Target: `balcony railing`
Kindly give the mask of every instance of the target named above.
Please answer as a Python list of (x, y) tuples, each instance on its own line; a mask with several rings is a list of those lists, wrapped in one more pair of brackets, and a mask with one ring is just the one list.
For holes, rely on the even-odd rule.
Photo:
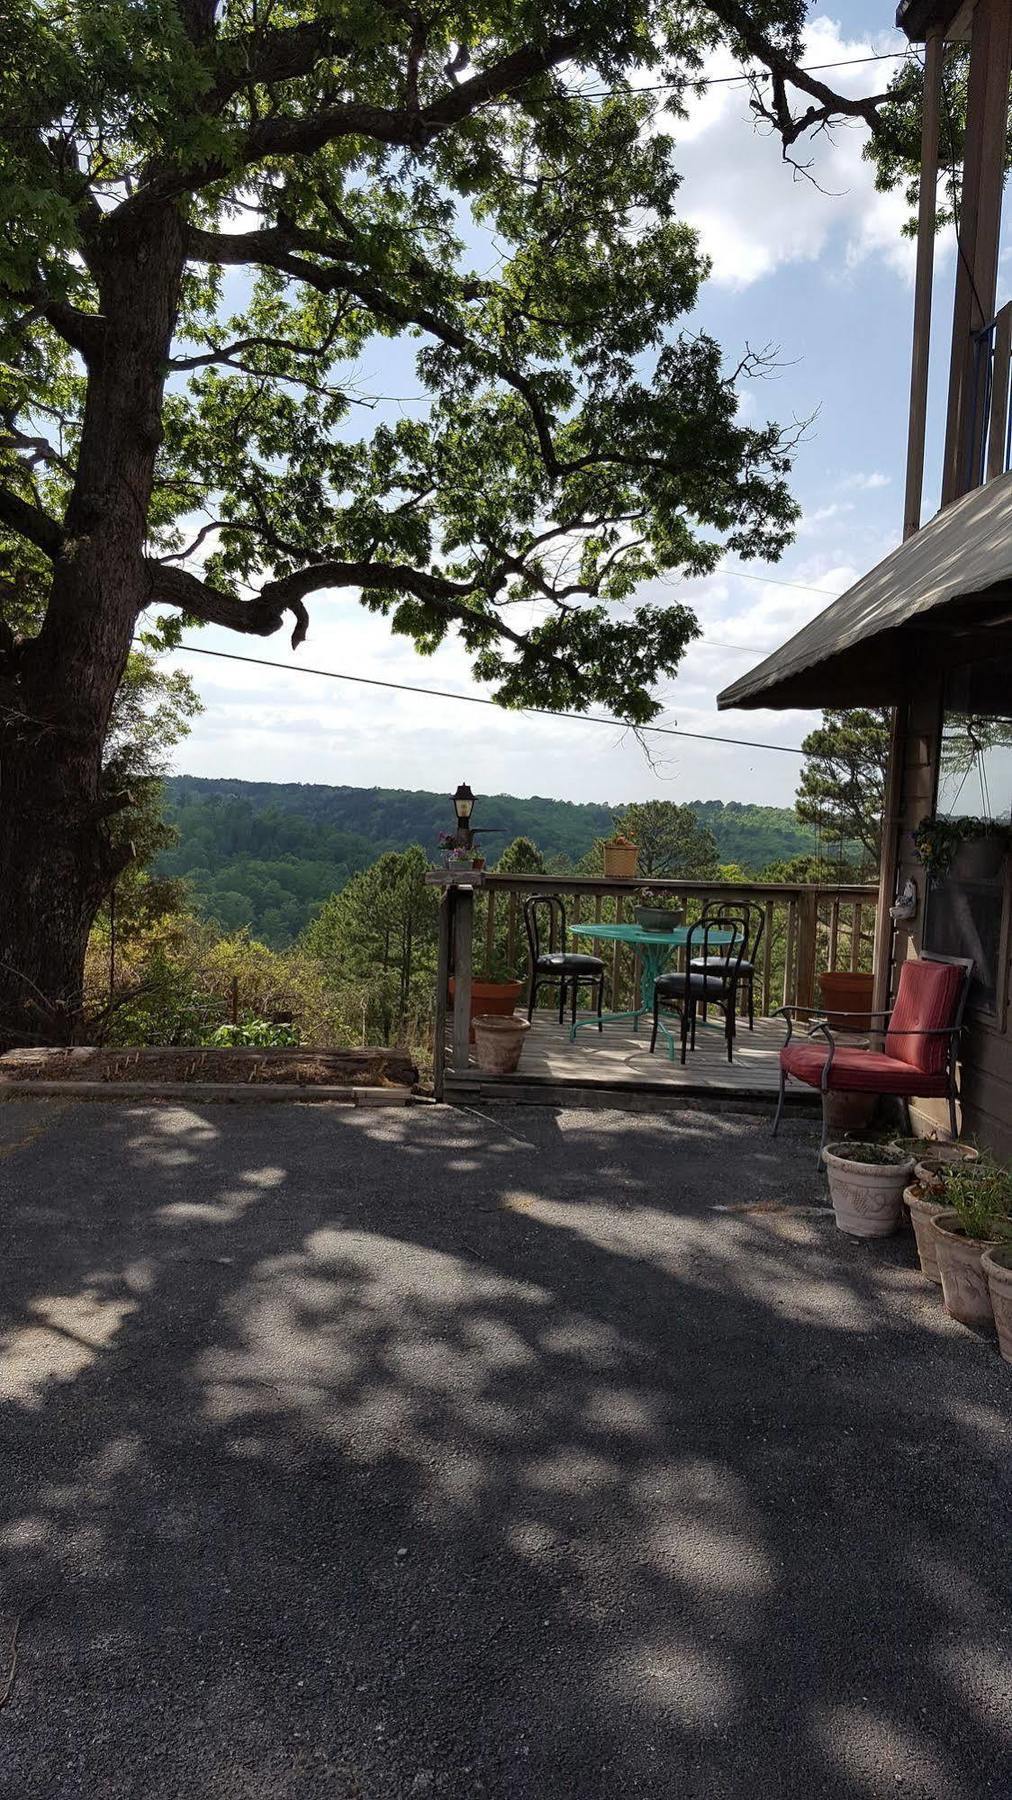
[(972, 384), (966, 413), (965, 472), (965, 492), (1008, 471), (1012, 462), (1012, 412), (1009, 405), (1012, 358), (1012, 306), (1011, 302), (1003, 306), (995, 317), (973, 336)]
[[(446, 886), (441, 913), (440, 949), (437, 979), (435, 1064), (437, 1093), (445, 1057), (449, 975), (454, 975), (452, 1067), (467, 1067), (471, 980), (528, 977), (528, 958), (522, 902), (533, 893), (558, 894), (565, 906), (568, 924), (630, 922), (646, 894), (674, 907), (691, 923), (708, 900), (748, 901), (764, 908), (764, 928), (756, 967), (755, 1000), (758, 1012), (767, 1015), (783, 1004), (813, 1005), (816, 1001), (818, 977), (830, 968), (871, 972), (878, 887), (860, 884), (739, 884), (652, 878), (618, 881), (587, 877), (484, 873), (429, 878)], [(601, 948), (609, 978), (607, 1007), (617, 1011), (631, 1005), (639, 986), (639, 959), (632, 945), (606, 941)]]

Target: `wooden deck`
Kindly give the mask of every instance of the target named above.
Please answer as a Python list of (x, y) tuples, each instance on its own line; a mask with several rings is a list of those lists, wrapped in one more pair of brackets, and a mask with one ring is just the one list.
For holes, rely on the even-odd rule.
[[(445, 1095), (448, 1100), (473, 1097), (550, 1102), (558, 1094), (572, 1105), (578, 1098), (622, 1104), (641, 1096), (644, 1103), (661, 1106), (703, 1102), (718, 1105), (760, 1104), (764, 1110), (775, 1105), (779, 1078), (778, 1052), (785, 1038), (783, 1020), (757, 1019), (754, 1033), (744, 1021), (736, 1039), (733, 1064), (727, 1063), (722, 1024), (698, 1028), (696, 1052), (689, 1051), (686, 1065), (670, 1060), (661, 1039), (653, 1057), (649, 1053), (650, 1021), (645, 1018), (637, 1035), (623, 1023), (606, 1024), (602, 1034), (584, 1027), (571, 1043), (568, 1024), (560, 1026), (556, 1015), (540, 1011), (525, 1042), (520, 1068), (515, 1075), (493, 1076), (471, 1066), (465, 1071), (445, 1068)], [(793, 1113), (818, 1113), (819, 1095), (797, 1085), (788, 1089), (788, 1105)]]

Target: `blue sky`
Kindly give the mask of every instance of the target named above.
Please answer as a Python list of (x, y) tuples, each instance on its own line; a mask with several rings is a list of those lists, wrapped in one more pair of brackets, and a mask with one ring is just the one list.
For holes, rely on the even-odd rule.
[[(687, 598), (697, 610), (706, 641), (690, 647), (678, 675), (664, 690), (664, 723), (796, 747), (815, 717), (802, 712), (716, 714), (714, 694), (811, 618), (894, 545), (900, 536), (912, 301), (912, 247), (900, 235), (905, 209), (900, 197), (875, 195), (858, 128), (846, 128), (810, 147), (821, 191), (785, 167), (776, 142), (753, 131), (744, 87), (710, 88), (678, 135), (682, 214), (696, 225), (714, 266), (692, 323), (711, 331), (735, 361), (747, 342), (779, 346), (779, 369), (745, 391), (750, 417), (815, 418), (796, 457), (794, 491), (804, 511), (796, 542), (776, 568), (728, 566), (704, 582), (657, 585), (656, 596)], [(208, 708), (176, 756), (180, 771), (266, 780), (451, 789), (466, 779), (477, 793), (539, 794), (577, 800), (724, 798), (790, 804), (799, 761), (782, 753), (658, 737), (650, 761), (631, 737), (604, 727), (532, 717), (274, 671), (267, 673), (196, 656), (184, 659)], [(261, 642), (210, 629), (198, 636), (202, 645), (300, 664), (476, 694), (465, 656), (452, 644), (424, 660), (346, 594), (314, 598), (310, 639), (296, 656), (281, 636)], [(805, 60), (819, 63), (902, 47), (888, 7), (857, 1), (814, 13)], [(925, 516), (934, 512), (953, 264), (951, 233), (939, 241), (936, 264), (934, 357)], [(416, 392), (402, 347), (379, 348), (368, 372), (390, 392)], [(876, 92), (892, 65), (871, 63), (826, 77), (853, 92)], [(721, 59), (711, 73), (731, 74), (733, 65)]]

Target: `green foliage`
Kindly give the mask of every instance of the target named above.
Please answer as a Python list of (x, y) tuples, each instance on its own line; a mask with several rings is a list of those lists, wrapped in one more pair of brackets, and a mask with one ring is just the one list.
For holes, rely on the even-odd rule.
[(171, 763), (171, 752), (189, 733), (191, 720), (204, 709), (187, 673), (163, 669), (148, 650), (131, 651), (115, 699), (104, 749), (103, 785), (111, 797), (123, 796), (129, 803), (112, 814), (109, 829), (113, 845), (130, 844), (133, 855), (117, 884), (116, 906), (121, 929), (128, 929), (132, 910), (150, 908), (152, 894), (147, 869), (157, 855), (174, 844), (176, 834), (166, 818), (162, 779)]
[[(155, 858), (158, 876), (185, 880), (199, 910), (227, 932), (245, 926), (273, 948), (282, 949), (298, 937), (329, 897), (383, 853), (417, 844), (430, 846), (435, 861), (437, 836), (452, 821), (449, 797), (436, 793), (314, 785), (258, 783), (180, 776), (165, 781), (165, 817), (178, 840)], [(495, 826), (495, 834), (482, 839), (490, 865), (504, 872), (574, 873), (597, 839), (611, 832), (615, 813), (608, 805), (481, 795), (475, 821)], [(719, 861), (732, 860), (740, 866), (732, 880), (764, 873), (772, 858), (814, 850), (814, 835), (789, 809), (716, 801), (692, 801), (688, 808), (715, 839)], [(818, 879), (814, 858), (805, 868), (772, 874), (769, 879)], [(494, 846), (505, 845), (497, 861)]]
[(273, 1022), (259, 1018), (250, 1018), (238, 1023), (221, 1025), (208, 1034), (204, 1040), (210, 1047), (297, 1047), (300, 1042), (299, 1032), (293, 1025)]
[(341, 891), (330, 898), (303, 935), (300, 950), (319, 965), (326, 986), (332, 991), (351, 991), (362, 1010), (363, 1032), (373, 1041), (389, 1043), (400, 1031), (406, 1018), (430, 1007), (438, 920), (438, 892), (424, 883), (429, 861), (421, 847), (413, 846), (401, 853), (387, 852), (370, 867), (356, 874)]
[(816, 883), (826, 878), (825, 860), (813, 853), (804, 853), (789, 858), (775, 860), (762, 870), (762, 881), (769, 883), (800, 884)]
[(962, 845), (967, 842), (989, 838), (1001, 839), (1007, 844), (1012, 842), (1012, 832), (1007, 821), (964, 815), (948, 817), (933, 815), (921, 820), (912, 834), (915, 849), (920, 860), (930, 875), (940, 879), (948, 873)]
[(545, 858), (536, 844), (528, 836), (521, 836), (514, 839), (505, 849), (495, 865), (495, 871), (502, 874), (513, 873), (545, 873)]
[[(719, 862), (717, 841), (709, 827), (699, 823), (694, 806), (659, 800), (652, 800), (627, 806), (615, 819), (615, 833), (636, 842), (638, 852), (637, 869), (638, 876), (701, 878), (716, 875)], [(600, 874), (603, 869), (603, 842), (597, 841), (584, 861), (587, 873)]]
[(963, 1230), (968, 1238), (1012, 1241), (1012, 1173), (993, 1158), (985, 1155), (975, 1163), (960, 1164), (942, 1171), (945, 1204), (956, 1211)]
[(860, 875), (863, 879), (878, 870), (881, 846), (881, 822), (890, 735), (890, 714), (887, 708), (824, 711), (822, 725), (804, 738), (802, 748), (806, 755), (795, 804), (799, 819), (819, 829), (825, 851), (842, 863), (857, 847)]
[[(884, 192), (901, 187), (910, 212), (903, 230), (908, 237), (916, 234), (919, 187), (924, 71), (920, 58), (912, 58), (899, 64), (890, 82), (887, 102), (879, 109), (883, 130), (868, 141), (864, 154), (875, 165), (877, 189)], [(968, 42), (952, 42), (945, 45), (940, 153), (941, 175), (937, 199), (936, 231), (953, 225), (958, 215), (959, 177), (964, 150), (969, 52)], [(1012, 138), (1005, 162), (1012, 161)]]
[[(107, 425), (142, 453), (159, 444), (150, 501), (133, 494), (135, 547), (151, 552), (151, 603), (170, 610), (169, 635), (182, 615), (247, 626), (247, 583), (269, 592), (253, 629), (274, 630), (314, 590), (347, 587), (427, 654), (453, 630), (505, 706), (606, 707), (641, 723), (657, 712), (652, 686), (675, 670), (698, 625), (685, 605), (626, 604), (641, 583), (666, 571), (704, 575), (727, 553), (776, 559), (790, 540), (797, 512), (787, 487), (795, 431), (748, 423), (738, 391), (757, 359), (730, 368), (706, 331), (682, 328), (708, 269), (694, 230), (675, 215), (679, 178), (672, 132), (706, 56), (716, 48), (781, 67), (797, 54), (806, 7), (798, 0), (703, 1), (689, 8), (642, 0), (617, 10), (595, 1), (402, 10), (353, 6), (187, 7), (170, 0), (8, 0), (0, 91), (0, 405), (15, 435), (0, 446), (0, 471), (13, 494), (59, 521), (79, 516), (84, 405), (104, 446)], [(10, 629), (33, 631), (47, 602), (47, 552), (7, 509), (0, 551), (13, 582)], [(139, 302), (169, 323), (171, 379), (163, 400), (164, 333), (135, 334), (146, 398), (133, 422), (91, 371), (104, 368), (103, 345), (130, 341)], [(367, 386), (377, 337), (416, 339), (417, 406), (399, 414)], [(138, 258), (179, 228), (179, 266), (152, 254), (147, 288), (129, 282)], [(513, 601), (546, 601), (538, 622), (517, 630)], [(111, 548), (130, 499), (99, 520)], [(197, 562), (193, 519), (213, 526)], [(50, 433), (35, 474), (39, 417)]]

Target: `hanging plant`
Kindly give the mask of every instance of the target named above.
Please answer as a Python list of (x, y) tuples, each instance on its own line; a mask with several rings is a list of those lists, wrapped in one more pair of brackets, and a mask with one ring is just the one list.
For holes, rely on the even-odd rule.
[(1001, 838), (1007, 846), (1010, 838), (1010, 829), (1007, 823), (986, 818), (968, 816), (962, 817), (927, 816), (918, 824), (912, 835), (918, 857), (930, 875), (940, 879), (949, 873), (960, 847), (967, 842), (991, 838)]

